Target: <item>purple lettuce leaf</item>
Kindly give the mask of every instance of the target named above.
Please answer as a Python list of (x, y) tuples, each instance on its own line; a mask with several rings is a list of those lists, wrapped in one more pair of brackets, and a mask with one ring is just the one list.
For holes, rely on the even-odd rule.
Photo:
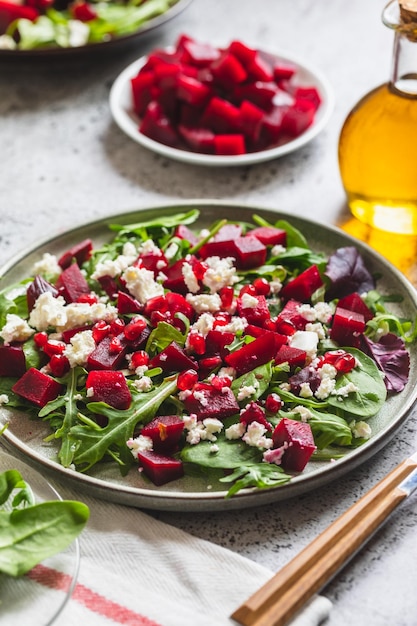
[(410, 362), (410, 355), (405, 347), (404, 340), (392, 333), (388, 333), (380, 338), (379, 342), (374, 342), (365, 336), (362, 337), (363, 345), (363, 351), (374, 360), (381, 371), (385, 374), (384, 381), (388, 392), (393, 393), (397, 393), (403, 390), (409, 378)]
[(354, 246), (338, 248), (329, 258), (325, 274), (330, 281), (330, 285), (327, 291), (327, 295), (330, 299), (343, 297), (357, 291), (359, 295), (375, 288), (375, 282), (358, 251)]

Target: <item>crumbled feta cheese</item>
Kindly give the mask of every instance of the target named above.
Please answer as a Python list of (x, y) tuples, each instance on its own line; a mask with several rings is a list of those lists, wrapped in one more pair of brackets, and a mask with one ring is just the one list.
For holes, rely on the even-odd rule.
[(215, 418), (207, 418), (203, 420), (203, 424), (205, 428), (207, 435), (207, 439), (210, 439), (211, 436), (220, 432), (223, 428), (223, 422)]
[(153, 442), (151, 438), (143, 435), (139, 435), (138, 437), (129, 439), (126, 443), (135, 459), (139, 458), (138, 457), (138, 453), (149, 450), (153, 450)]
[(29, 326), (28, 322), (15, 314), (6, 314), (6, 323), (3, 327), (0, 333), (0, 337), (3, 339), (5, 344), (7, 345), (15, 341), (19, 342), (23, 342), (25, 341), (34, 334), (34, 330)]
[(244, 434), (246, 430), (246, 426), (244, 422), (240, 422), (233, 424), (226, 429), (225, 428), (225, 433), (226, 439), (231, 440), (240, 439)]
[(178, 251), (179, 247), (177, 243), (173, 242), (168, 245), (168, 246), (165, 251), (165, 257), (169, 260), (170, 260), (175, 257)]
[(235, 334), (240, 331), (242, 331), (248, 326), (248, 322), (246, 318), (242, 317), (234, 317), (229, 323), (222, 326), (219, 326), (215, 329), (221, 332), (231, 332)]
[(164, 295), (164, 287), (154, 280), (154, 274), (152, 271), (145, 268), (130, 266), (123, 272), (122, 277), (126, 284), (128, 291), (142, 304), (144, 304), (153, 297)]
[(67, 24), (68, 28), (69, 37), (68, 42), (69, 47), (79, 47), (87, 44), (89, 38), (90, 32), (90, 27), (84, 22), (80, 20), (68, 20)]
[(241, 401), (247, 398), (249, 398), (255, 395), (259, 386), (259, 383), (257, 386), (253, 385), (244, 385), (240, 388), (238, 392), (237, 399), (239, 401)]
[(271, 255), (274, 256), (278, 256), (286, 251), (286, 249), (283, 245), (279, 244), (275, 244), (271, 249)]
[(197, 294), (199, 295), (187, 294), (186, 299), (193, 308), (198, 314), (206, 312), (211, 312), (213, 313), (221, 310), (221, 301), (220, 297), (217, 293), (215, 294)]
[(9, 396), (8, 398), (7, 394), (0, 394), (0, 406), (3, 405), (7, 404), (9, 401)]
[(305, 382), (300, 384), (300, 391), (299, 393), (300, 397), (304, 398), (308, 398), (313, 396), (313, 392), (312, 391), (309, 382)]
[(72, 368), (76, 367), (78, 365), (83, 366), (87, 363), (88, 356), (92, 353), (96, 346), (92, 331), (90, 329), (76, 333), (70, 340), (70, 344), (68, 344), (63, 353), (67, 357)]
[(95, 281), (104, 276), (106, 276), (114, 278), (120, 275), (130, 266), (135, 262), (138, 256), (137, 251), (133, 245), (133, 249), (128, 248), (129, 254), (124, 254), (120, 255), (113, 260), (109, 259), (97, 263), (94, 271), (91, 276)]
[(333, 395), (335, 395), (340, 399), (344, 397), (347, 397), (350, 393), (354, 393), (358, 391), (358, 387), (353, 383), (349, 382), (345, 385), (335, 389), (333, 393)]
[(254, 421), (247, 425), (246, 433), (243, 435), (242, 439), (247, 445), (257, 447), (261, 447), (265, 448), (273, 444), (272, 439), (268, 439), (271, 441), (271, 444), (267, 444), (267, 438), (264, 436), (267, 431), (266, 427), (258, 422)]
[(147, 376), (143, 376), (133, 381), (133, 386), (140, 392), (144, 392), (149, 391), (152, 387), (153, 383), (151, 378)]
[(86, 396), (89, 398), (93, 397), (95, 395), (94, 388), (92, 387), (88, 387), (86, 391)]
[(333, 314), (333, 310), (331, 306), (327, 303), (323, 302), (319, 302), (313, 306), (316, 312), (316, 317), (317, 321), (325, 324), (329, 323)]
[(302, 405), (297, 405), (293, 410), (300, 415), (301, 421), (303, 422), (307, 422), (312, 416), (312, 414), (310, 410)]
[(326, 332), (324, 326), (319, 322), (314, 323), (308, 322), (305, 327), (305, 330), (308, 331), (316, 333), (318, 340), (324, 340), (326, 337)]
[(236, 376), (236, 371), (234, 368), (230, 367), (222, 367), (218, 372), (218, 376), (221, 378), (228, 378), (233, 381)]
[(317, 317), (316, 311), (313, 307), (308, 304), (301, 304), (296, 307), (298, 314), (306, 320), (310, 322), (312, 322), (316, 321)]
[(320, 400), (323, 400), (329, 397), (333, 392), (335, 388), (336, 381), (333, 378), (323, 377), (319, 386), (315, 392), (315, 397)]
[(270, 289), (270, 293), (273, 294), (277, 294), (281, 291), (282, 287), (282, 282), (277, 279), (275, 279), (269, 282)]
[(162, 256), (162, 252), (161, 250), (155, 243), (152, 239), (148, 238), (148, 239), (142, 242), (139, 247), (138, 251), (139, 255), (149, 255), (149, 254), (157, 256)]
[(188, 398), (192, 393), (193, 392), (189, 389), (185, 389), (187, 390), (180, 391), (178, 395), (180, 401), (182, 401), (182, 402)]
[(191, 414), (193, 415), (183, 415), (184, 428), (187, 430), (192, 430), (195, 426), (197, 422), (197, 418), (195, 414)]
[(85, 303), (71, 303), (66, 305), (64, 298), (61, 296), (55, 297), (49, 292), (43, 292), (37, 299), (29, 317), (29, 325), (40, 331), (46, 330), (50, 327), (56, 328), (60, 332), (74, 328), (81, 327), (88, 324), (93, 324), (97, 321), (102, 320), (109, 322), (116, 318), (118, 314), (116, 307), (99, 302), (91, 304)]
[(7, 50), (14, 50), (17, 46), (17, 44), (14, 39), (10, 36), (6, 34), (2, 34), (4, 35), (0, 35), (0, 49)]
[(208, 267), (203, 278), (203, 284), (209, 288), (212, 293), (219, 292), (223, 287), (232, 285), (239, 279), (236, 275), (236, 269), (234, 266), (234, 259), (230, 257), (221, 258), (217, 256), (213, 256), (205, 259), (205, 263)]
[(296, 331), (289, 339), (289, 345), (291, 346), (305, 351), (310, 359), (311, 360), (315, 358), (317, 351), (318, 341), (318, 337), (315, 332), (307, 331)]
[(369, 439), (372, 434), (372, 430), (369, 424), (363, 421), (355, 422), (350, 424), (351, 429), (353, 434), (355, 438), (360, 438)]
[(212, 444), (210, 447), (210, 453), (214, 454), (218, 452), (219, 450), (219, 446), (216, 444)]
[(259, 304), (258, 298), (255, 297), (248, 293), (244, 293), (241, 298), (241, 303), (243, 308), (248, 308), (252, 309), (257, 307)]
[(182, 266), (181, 269), (185, 284), (189, 292), (196, 293), (200, 290), (200, 286), (198, 281), (195, 275), (193, 268), (189, 262), (185, 261)]
[(42, 275), (46, 275), (59, 276), (63, 269), (59, 266), (58, 261), (56, 256), (49, 253), (44, 253), (41, 259), (34, 264), (32, 270), (32, 274), (35, 275), (39, 274)]
[(263, 461), (269, 463), (279, 465), (281, 464), (282, 458), (286, 448), (285, 446), (281, 446), (281, 447), (273, 449), (266, 450), (263, 454)]
[(216, 434), (222, 430), (223, 424), (221, 421), (214, 418), (207, 418), (201, 422), (197, 420), (195, 416), (191, 416), (187, 421), (184, 417), (184, 422), (185, 428), (189, 431), (186, 437), (186, 441), (192, 445), (195, 445), (203, 440), (214, 442), (217, 440)]
[(215, 320), (214, 316), (209, 313), (202, 313), (198, 318), (194, 324), (190, 328), (190, 333), (194, 331), (198, 333), (204, 337), (206, 337), (209, 331), (213, 329), (214, 322)]

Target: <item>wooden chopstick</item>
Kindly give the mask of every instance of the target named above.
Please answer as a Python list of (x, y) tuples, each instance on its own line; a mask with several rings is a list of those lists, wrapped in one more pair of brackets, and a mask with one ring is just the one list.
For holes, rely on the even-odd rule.
[(389, 515), (408, 494), (396, 487), (417, 467), (417, 461), (406, 459), (395, 468), (335, 521), (312, 542), (237, 609), (231, 616), (235, 621), (244, 626), (285, 626), (315, 593), (319, 591), (360, 548), (382, 524)]

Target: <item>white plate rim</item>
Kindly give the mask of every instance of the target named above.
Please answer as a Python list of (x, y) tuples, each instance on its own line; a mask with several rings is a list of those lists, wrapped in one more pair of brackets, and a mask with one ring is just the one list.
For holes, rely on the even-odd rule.
[[(412, 347), (412, 369), (405, 399), (399, 394), (393, 398), (397, 405), (395, 414), (386, 426), (369, 441), (332, 464), (325, 463), (311, 473), (304, 473), (294, 478), (291, 482), (279, 487), (264, 490), (250, 489), (243, 490), (228, 500), (224, 498), (226, 492), (170, 491), (164, 488), (148, 489), (131, 486), (122, 479), (118, 483), (77, 472), (39, 454), (39, 442), (29, 439), (27, 444), (8, 427), (3, 434), (3, 443), (11, 451), (36, 468), (40, 467), (53, 478), (60, 477), (78, 490), (103, 499), (134, 506), (157, 510), (188, 511), (215, 511), (241, 509), (286, 499), (309, 492), (342, 476), (367, 460), (386, 445), (395, 435), (398, 429), (408, 418), (417, 398), (417, 386), (412, 386), (412, 376), (417, 376), (417, 346)], [(152, 213), (177, 212), (199, 207), (206, 218), (210, 210), (220, 211), (223, 217), (228, 210), (239, 211), (237, 219), (244, 219), (257, 212), (267, 218), (286, 219), (302, 230), (310, 229), (309, 243), (312, 243), (312, 233), (320, 239), (327, 236), (344, 245), (355, 245), (368, 261), (375, 264), (378, 271), (385, 270), (391, 283), (406, 294), (414, 315), (417, 316), (417, 292), (400, 271), (373, 249), (335, 226), (319, 223), (307, 218), (257, 205), (234, 201), (196, 199), (143, 207), (138, 209), (97, 219), (47, 238), (9, 260), (0, 270), (0, 277), (17, 268), (29, 254), (36, 254), (45, 247), (66, 237), (71, 237), (74, 244), (94, 229), (104, 229), (110, 223), (129, 223), (134, 215), (137, 221), (139, 213), (146, 214), (148, 219)], [(8, 421), (4, 409), (0, 408), (0, 427)]]
[[(304, 146), (315, 138), (326, 126), (333, 112), (335, 100), (333, 90), (327, 78), (317, 69), (287, 52), (279, 50), (271, 52), (267, 52), (295, 64), (304, 78), (303, 82), (316, 86), (319, 90), (323, 101), (316, 114), (313, 124), (298, 137), (280, 146), (257, 152), (240, 155), (210, 155), (183, 150), (162, 144), (140, 133), (138, 128), (139, 119), (132, 110), (130, 88), (130, 80), (135, 76), (146, 61), (147, 55), (141, 57), (127, 66), (116, 78), (111, 88), (109, 96), (109, 106), (114, 121), (123, 132), (134, 141), (145, 148), (164, 157), (188, 164), (216, 167), (252, 165), (275, 159), (288, 154)], [(173, 50), (171, 46), (165, 50)]]

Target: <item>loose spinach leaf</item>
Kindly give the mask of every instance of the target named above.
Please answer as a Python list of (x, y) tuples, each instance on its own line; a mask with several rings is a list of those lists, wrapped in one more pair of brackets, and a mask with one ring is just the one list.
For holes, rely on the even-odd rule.
[(278, 466), (274, 464), (262, 463), (242, 465), (230, 474), (220, 479), (220, 482), (234, 482), (226, 494), (226, 498), (231, 497), (243, 488), (253, 488), (264, 489), (279, 486), (286, 483), (293, 477), (288, 475)]

